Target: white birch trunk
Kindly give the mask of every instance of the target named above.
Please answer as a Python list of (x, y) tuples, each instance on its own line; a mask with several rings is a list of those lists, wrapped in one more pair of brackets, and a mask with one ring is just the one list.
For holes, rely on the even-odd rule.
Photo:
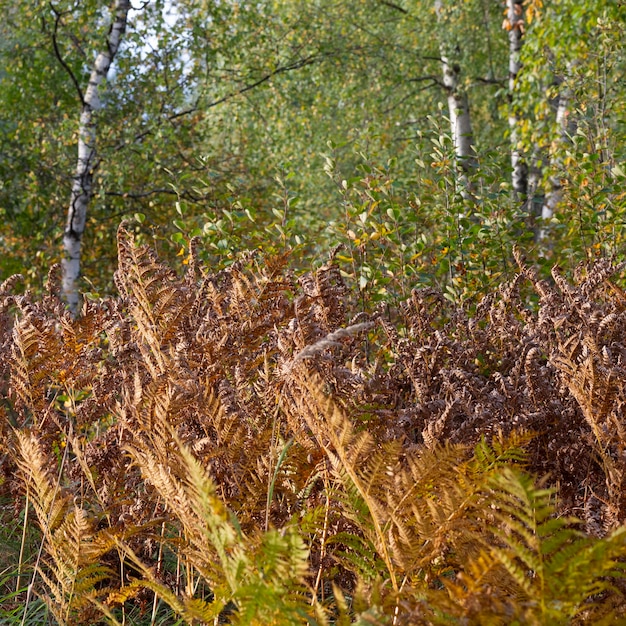
[(475, 168), (475, 154), (473, 146), (473, 136), (469, 106), (468, 94), (459, 88), (459, 66), (450, 65), (446, 57), (442, 56), (443, 70), (443, 81), (448, 94), (447, 98), (448, 104), (452, 139), (458, 164), (466, 175)]
[(93, 173), (96, 162), (96, 127), (94, 114), (100, 107), (98, 90), (102, 83), (106, 78), (126, 28), (128, 13), (131, 7), (131, 0), (116, 0), (113, 12), (113, 21), (106, 40), (106, 48), (98, 53), (93, 66), (87, 88), (84, 93), (78, 135), (78, 159), (72, 186), (71, 194), (63, 240), (64, 256), (62, 263), (62, 285), (63, 297), (71, 313), (75, 315), (78, 310), (79, 298), (77, 282), (80, 274), (80, 263), (82, 240), (85, 227), (88, 206), (93, 194)]
[(509, 109), (508, 122), (510, 130), (511, 148), (512, 186), (516, 199), (526, 201), (529, 195), (528, 167), (520, 150), (519, 141), (519, 122), (514, 101), (514, 96), (517, 77), (521, 69), (520, 53), (522, 46), (524, 22), (523, 0), (507, 0), (507, 18), (505, 22), (505, 27), (508, 31), (509, 43)]
[[(541, 151), (537, 145), (535, 145), (528, 169), (527, 188), (526, 202), (524, 207), (529, 216), (534, 220), (541, 214), (541, 210), (544, 202), (544, 195), (541, 188), (542, 170), (540, 164), (540, 160)], [(533, 224), (533, 229), (535, 233), (535, 240), (539, 235), (535, 224)]]
[[(553, 144), (553, 154), (552, 165), (560, 169), (560, 159), (558, 154), (563, 145), (568, 141), (568, 123), (571, 94), (569, 87), (565, 86), (561, 89), (559, 97), (556, 115), (556, 124), (558, 136)], [(562, 198), (562, 188), (561, 177), (558, 172), (550, 177), (549, 186), (542, 209), (542, 218), (547, 221), (553, 217), (555, 210)]]
[[(446, 89), (452, 140), (457, 164), (460, 170), (457, 179), (459, 189), (463, 197), (468, 199), (472, 197), (468, 174), (476, 169), (476, 155), (473, 144), (473, 136), (468, 97), (466, 92), (460, 87), (460, 67), (449, 58), (446, 46), (442, 43), (440, 47), (443, 76), (443, 84)], [(442, 0), (435, 0), (435, 9), (440, 20), (443, 8)]]
[(570, 140), (570, 136), (575, 130), (576, 125), (572, 122), (571, 109), (572, 92), (568, 82), (571, 78), (574, 63), (570, 62), (567, 67), (567, 75), (561, 83), (556, 113), (556, 135), (550, 149), (550, 168), (552, 172), (548, 182), (548, 187), (542, 208), (541, 215), (544, 224), (539, 234), (539, 241), (547, 241), (547, 223), (553, 216), (562, 199), (563, 193), (563, 187), (561, 182), (563, 165), (561, 155), (565, 147)]

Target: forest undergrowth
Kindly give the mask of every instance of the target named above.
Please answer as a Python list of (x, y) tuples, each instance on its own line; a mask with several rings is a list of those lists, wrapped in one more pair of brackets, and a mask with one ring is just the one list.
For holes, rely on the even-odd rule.
[(432, 289), (415, 290), (397, 309), (360, 310), (332, 257), (316, 270), (298, 277), (289, 267), (289, 257), (246, 254), (225, 270), (213, 271), (200, 265), (194, 240), (185, 276), (180, 277), (122, 226), (118, 234), (117, 297), (87, 301), (75, 320), (59, 300), (56, 270), (51, 272), (44, 298), (16, 294), (17, 276), (3, 284), (0, 295), (0, 519), (0, 622), (4, 624), (495, 624), (626, 624), (624, 569), (626, 561), (626, 295), (616, 283), (625, 266), (602, 261), (578, 269), (572, 283), (554, 269), (551, 281), (541, 280), (518, 254), (518, 273), (469, 312)]

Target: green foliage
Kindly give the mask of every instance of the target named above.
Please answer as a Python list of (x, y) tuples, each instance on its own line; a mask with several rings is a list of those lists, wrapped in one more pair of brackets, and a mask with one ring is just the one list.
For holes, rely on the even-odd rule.
[[(221, 3), (178, 0), (167, 11), (163, 3), (150, 3), (134, 14), (97, 118), (99, 160), (86, 238), (84, 272), (93, 294), (112, 292), (113, 237), (119, 216), (140, 215), (143, 241), (158, 242), (162, 254), (187, 260), (186, 240), (197, 235), (204, 239), (206, 263), (232, 262), (240, 250), (261, 248), (269, 254), (295, 248), (298, 265), (340, 243), (346, 244), (344, 272), (359, 285), (362, 308), (406, 297), (414, 286), (435, 285), (454, 301), (474, 301), (512, 273), (512, 244), (520, 245), (547, 276), (551, 264), (622, 254), (624, 200), (621, 171), (623, 158), (623, 13), (615, 2), (527, 2), (522, 67), (513, 94), (507, 92), (508, 44), (499, 6), (481, 1), (442, 3), (438, 19), (432, 2), (301, 2)], [(107, 29), (108, 4), (94, 1), (73, 10), (69, 4), (32, 3), (21, 12), (6, 5), (0, 54), (17, 62), (2, 64), (0, 103), (1, 176), (2, 274), (21, 272), (35, 289), (58, 251), (73, 170), (79, 99), (72, 75), (81, 84), (84, 61)], [(475, 203), (458, 194), (449, 120), (444, 117), (440, 56), (443, 49), (457, 65), (469, 99), (479, 167), (470, 175)], [(511, 194), (507, 118), (512, 109), (518, 119), (521, 156), (539, 169), (540, 184), (533, 201), (539, 207), (553, 177), (563, 181), (562, 198), (550, 224), (542, 224)], [(555, 117), (556, 98), (566, 90), (570, 92), (571, 139), (562, 137)], [(533, 241), (541, 230), (549, 244)]]
[(498, 510), (496, 517), (499, 523), (496, 532), (505, 547), (491, 547), (491, 555), (507, 572), (517, 589), (515, 596), (526, 598), (529, 608), (519, 616), (520, 621), (531, 624), (568, 623), (579, 614), (584, 614), (586, 620), (593, 620), (594, 606), (585, 606), (588, 599), (600, 596), (610, 588), (612, 579), (623, 576), (624, 563), (619, 560), (624, 553), (624, 527), (620, 528), (601, 541), (594, 541), (570, 527), (578, 520), (554, 516), (553, 492), (534, 486), (530, 478), (507, 469), (494, 478), (493, 487), (498, 493)]
[[(364, 161), (359, 175), (349, 180), (337, 180), (345, 213), (343, 219), (332, 224), (347, 252), (339, 253), (338, 259), (346, 263), (345, 272), (350, 281), (357, 284), (362, 294), (363, 303), (398, 302), (406, 299), (414, 287), (436, 286), (446, 292), (446, 297), (454, 301), (471, 300), (489, 292), (495, 284), (511, 276), (513, 269), (512, 249), (515, 242), (522, 245), (530, 233), (525, 236), (527, 215), (506, 203), (506, 198), (493, 190), (498, 182), (496, 172), (488, 172), (488, 164), (479, 174), (484, 191), (479, 204), (468, 204), (454, 190), (451, 141), (441, 128), (434, 127), (440, 135), (431, 139), (430, 154), (423, 150), (417, 159), (418, 169), (413, 185), (420, 193), (414, 193), (397, 183), (395, 162), (390, 162), (385, 169)], [(327, 168), (329, 175), (336, 177), (333, 160), (329, 158)]]

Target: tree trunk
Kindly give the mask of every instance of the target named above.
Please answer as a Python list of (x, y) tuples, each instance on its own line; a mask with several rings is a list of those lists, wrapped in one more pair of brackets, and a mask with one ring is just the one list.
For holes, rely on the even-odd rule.
[(87, 87), (82, 98), (82, 108), (78, 136), (78, 159), (72, 186), (71, 194), (63, 240), (64, 256), (62, 263), (62, 283), (63, 297), (71, 313), (75, 315), (78, 310), (79, 298), (77, 282), (80, 274), (80, 262), (82, 239), (85, 227), (88, 206), (93, 196), (93, 175), (97, 160), (96, 143), (96, 122), (93, 115), (100, 107), (98, 91), (102, 83), (106, 78), (127, 26), (127, 19), (131, 4), (130, 0), (116, 0), (113, 12), (113, 20), (106, 41), (106, 48), (98, 53), (93, 66)]
[(562, 187), (563, 163), (561, 157), (565, 147), (570, 141), (570, 136), (575, 132), (576, 124), (572, 122), (571, 109), (572, 92), (569, 84), (574, 64), (570, 62), (567, 67), (567, 76), (560, 79), (559, 95), (556, 110), (556, 132), (550, 148), (550, 162), (549, 166), (551, 174), (548, 181), (548, 187), (542, 208), (541, 215), (543, 223), (538, 239), (545, 242), (548, 237), (548, 222), (553, 216), (555, 211), (562, 199), (563, 192)]
[(451, 131), (457, 162), (465, 175), (475, 169), (475, 162), (476, 156), (473, 145), (473, 134), (467, 93), (459, 87), (460, 69), (458, 65), (449, 63), (447, 57), (442, 56), (443, 70), (443, 81), (446, 88), (449, 111)]
[(571, 90), (567, 85), (562, 85), (560, 90), (556, 114), (556, 121), (557, 135), (553, 143), (552, 150), (553, 157), (551, 160), (552, 169), (557, 169), (550, 178), (545, 200), (542, 209), (542, 218), (545, 220), (551, 219), (554, 214), (554, 212), (562, 197), (562, 189), (561, 176), (559, 171), (561, 168), (560, 158), (556, 155), (560, 154), (563, 146), (569, 139), (570, 124), (569, 123), (570, 112)]
[[(476, 155), (473, 144), (473, 134), (467, 93), (463, 90), (460, 84), (460, 74), (461, 70), (459, 64), (451, 60), (447, 44), (442, 41), (440, 46), (443, 77), (443, 82), (447, 95), (451, 133), (457, 165), (459, 169), (457, 180), (459, 191), (464, 198), (472, 198), (471, 187), (468, 176), (476, 168)], [(441, 0), (435, 0), (435, 9), (439, 20), (442, 20), (443, 5)]]
[(529, 189), (528, 172), (528, 166), (520, 150), (519, 123), (514, 98), (517, 77), (521, 68), (520, 55), (522, 44), (524, 28), (524, 17), (523, 0), (507, 0), (507, 18), (504, 23), (504, 27), (508, 31), (509, 43), (509, 109), (508, 120), (510, 131), (511, 148), (512, 186), (515, 199), (523, 202), (527, 201)]

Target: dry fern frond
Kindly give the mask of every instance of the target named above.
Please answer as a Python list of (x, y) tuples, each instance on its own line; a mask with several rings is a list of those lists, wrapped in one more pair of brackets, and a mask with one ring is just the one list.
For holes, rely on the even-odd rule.
[(172, 341), (186, 309), (191, 305), (189, 291), (170, 269), (158, 262), (153, 252), (146, 246), (139, 247), (135, 245), (130, 234), (122, 224), (118, 230), (118, 250), (119, 268), (116, 273), (116, 285), (125, 299), (130, 313), (136, 324), (137, 344), (153, 378), (165, 373), (169, 366), (163, 348)]
[[(245, 537), (236, 520), (216, 495), (216, 487), (202, 466), (169, 426), (163, 415), (158, 415), (151, 436), (154, 447), (148, 450), (139, 440), (127, 449), (147, 480), (158, 492), (169, 512), (182, 526), (186, 559), (209, 586), (214, 597), (209, 604), (197, 598), (180, 598), (157, 581), (131, 550), (123, 548), (135, 563), (139, 564), (147, 579), (133, 584), (146, 586), (162, 597), (176, 611), (187, 620), (219, 615), (234, 601), (237, 610), (237, 618), (242, 623), (266, 623), (264, 619), (272, 620), (271, 615), (280, 615), (283, 620), (291, 611), (295, 617), (300, 607), (308, 605), (303, 581), (308, 572), (308, 553), (300, 537), (290, 529), (281, 534), (271, 530), (256, 537)], [(167, 454), (156, 453), (151, 450), (167, 450)]]
[[(92, 605), (87, 596), (94, 594), (99, 586), (102, 594), (102, 582), (107, 581), (114, 575), (112, 570), (99, 560), (115, 546), (115, 538), (107, 531), (95, 531), (93, 521), (82, 508), (70, 504), (71, 499), (58, 484), (54, 484), (49, 474), (49, 461), (44, 455), (36, 438), (18, 431), (15, 433), (17, 444), (17, 464), (29, 493), (29, 501), (33, 503), (42, 537), (41, 559), (36, 563), (36, 574), (43, 583), (45, 589), (37, 591), (59, 623), (68, 624), (81, 624), (90, 619)], [(28, 603), (23, 610), (28, 612)]]
[[(113, 611), (113, 597), (138, 607), (155, 593), (191, 619), (219, 615), (226, 606), (237, 606), (231, 622), (274, 623), (284, 610), (288, 624), (315, 613), (323, 624), (323, 606), (341, 605), (340, 585), (346, 592), (346, 618), (410, 624), (446, 622), (444, 618), (502, 623), (505, 615), (536, 619), (525, 603), (538, 592), (519, 575), (538, 551), (527, 522), (507, 512), (515, 497), (488, 482), (510, 465), (523, 466), (559, 485), (558, 514), (584, 513), (587, 534), (601, 537), (626, 520), (626, 376), (626, 311), (620, 290), (609, 282), (620, 268), (604, 263), (584, 269), (573, 282), (557, 271), (549, 283), (520, 261), (520, 274), (471, 310), (454, 306), (435, 290), (415, 290), (398, 311), (383, 307), (370, 317), (355, 310), (333, 260), (297, 280), (287, 266), (287, 255), (264, 259), (252, 252), (219, 272), (201, 266), (194, 241), (189, 269), (180, 279), (122, 226), (119, 233), (120, 297), (85, 303), (81, 317), (73, 320), (59, 309), (53, 271), (44, 300), (0, 292), (0, 379), (2, 432), (2, 491), (20, 512), (26, 491), (38, 517), (51, 514), (37, 586), (57, 607), (66, 607), (73, 589), (100, 611)], [(599, 616), (624, 609), (618, 594), (607, 588), (597, 600)], [(567, 566), (576, 580), (580, 563), (597, 558), (573, 538), (561, 547), (575, 546), (581, 560)], [(582, 600), (573, 621), (595, 613), (592, 603)], [(528, 481), (525, 505), (539, 498)], [(65, 588), (56, 578), (68, 575), (75, 581)], [(611, 561), (614, 547), (597, 549)], [(497, 511), (513, 519), (507, 530)], [(99, 582), (104, 566), (116, 572)], [(132, 582), (132, 572), (145, 580)]]

